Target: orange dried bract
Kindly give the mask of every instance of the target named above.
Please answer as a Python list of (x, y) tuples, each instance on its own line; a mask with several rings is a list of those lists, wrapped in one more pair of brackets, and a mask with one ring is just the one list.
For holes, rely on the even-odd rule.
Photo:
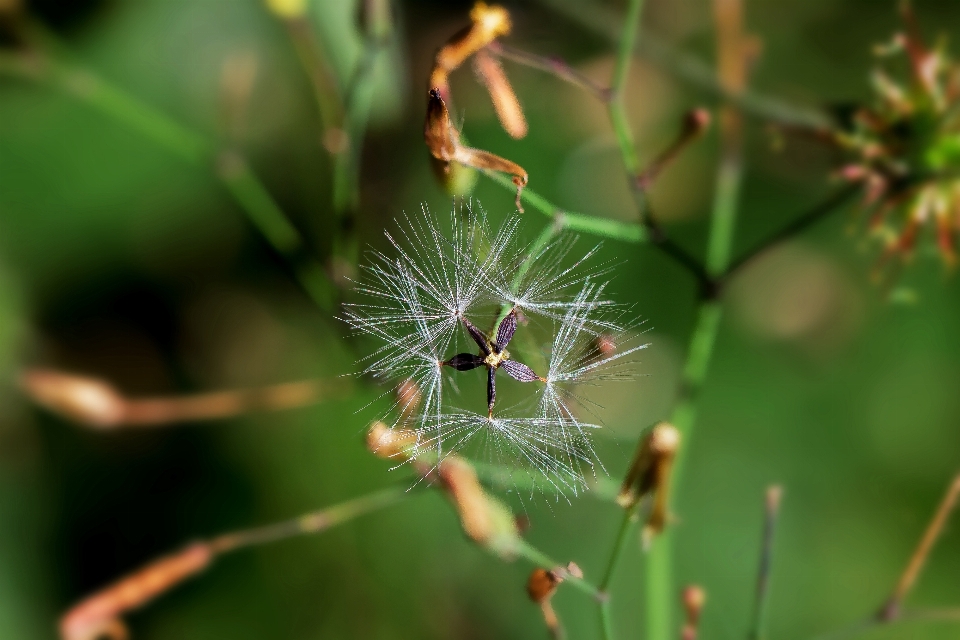
[(431, 74), (430, 86), (436, 88), (444, 97), (449, 98), (448, 79), (449, 73), (459, 67), (469, 57), (498, 38), (509, 33), (511, 29), (510, 16), (506, 9), (498, 5), (488, 5), (483, 2), (477, 2), (469, 14), (473, 24), (456, 34), (436, 53), (434, 69)]
[(85, 599), (71, 609), (60, 620), (60, 632), (63, 640), (92, 640), (106, 633), (111, 633), (113, 637), (123, 637), (116, 634), (122, 627), (118, 620), (121, 615), (146, 603), (188, 578), (204, 570), (210, 563), (214, 555), (209, 546), (202, 543), (196, 543), (177, 553), (155, 561), (142, 569)]
[(447, 171), (449, 171), (449, 162), (455, 162), (473, 168), (497, 171), (513, 175), (513, 183), (517, 186), (516, 204), (519, 211), (524, 212), (519, 198), (528, 181), (528, 174), (520, 165), (487, 151), (464, 146), (461, 143), (459, 133), (452, 124), (448, 111), (438, 87), (428, 91), (428, 102), (424, 130), (425, 141), (433, 157), (448, 164)]
[(486, 51), (482, 50), (476, 54), (474, 60), (475, 70), (489, 93), (499, 120), (504, 129), (512, 138), (519, 139), (525, 137), (528, 131), (527, 123), (520, 103), (502, 67), (497, 59)]

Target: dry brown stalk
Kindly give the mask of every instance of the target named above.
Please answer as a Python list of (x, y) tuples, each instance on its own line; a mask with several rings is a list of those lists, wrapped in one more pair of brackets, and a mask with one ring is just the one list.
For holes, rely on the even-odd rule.
[(341, 393), (349, 387), (349, 381), (342, 379), (318, 379), (272, 385), (267, 387), (214, 392), (191, 395), (144, 398), (127, 398), (105, 381), (90, 377), (70, 374), (54, 370), (32, 369), (22, 373), (20, 380), (21, 389), (35, 402), (51, 411), (80, 424), (100, 429), (112, 429), (127, 427), (160, 426), (183, 422), (228, 418), (253, 411), (280, 410), (305, 406)]
[(904, 570), (891, 595), (877, 613), (876, 618), (881, 621), (886, 622), (896, 619), (900, 616), (902, 603), (916, 582), (937, 539), (941, 533), (960, 496), (960, 473), (954, 478)]
[(159, 559), (87, 598), (76, 605), (61, 618), (60, 631), (63, 640), (94, 640), (101, 637), (126, 638), (126, 630), (119, 617), (123, 614), (144, 605), (183, 581), (203, 571), (210, 563), (215, 554), (209, 544), (195, 543), (176, 553)]

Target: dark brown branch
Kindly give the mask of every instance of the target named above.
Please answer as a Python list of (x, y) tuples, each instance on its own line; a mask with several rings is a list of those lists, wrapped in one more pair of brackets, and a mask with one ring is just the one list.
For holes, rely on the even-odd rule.
[(840, 189), (805, 213), (802, 214), (766, 239), (746, 252), (732, 263), (721, 280), (725, 283), (745, 266), (774, 246), (792, 237), (797, 235), (818, 222), (844, 203), (860, 190), (860, 185), (849, 185)]

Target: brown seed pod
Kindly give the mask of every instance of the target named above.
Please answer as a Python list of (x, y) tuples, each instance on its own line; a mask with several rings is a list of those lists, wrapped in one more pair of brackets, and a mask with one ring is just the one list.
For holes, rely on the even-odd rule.
[(71, 420), (87, 425), (100, 428), (110, 428), (118, 426), (123, 420), (126, 412), (125, 400), (116, 389), (107, 383), (98, 379), (64, 373), (52, 370), (27, 370), (20, 378), (20, 384), (25, 393), (35, 402), (51, 411)]

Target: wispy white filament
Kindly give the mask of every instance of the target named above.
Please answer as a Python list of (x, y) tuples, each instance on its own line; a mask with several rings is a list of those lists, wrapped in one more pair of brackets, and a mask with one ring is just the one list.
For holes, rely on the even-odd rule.
[[(519, 217), (511, 217), (493, 233), (482, 210), (467, 210), (463, 220), (454, 212), (451, 217), (451, 235), (443, 234), (431, 214), (399, 219), (400, 233), (387, 235), (393, 255), (371, 251), (357, 291), (365, 300), (345, 307), (344, 319), (360, 334), (375, 338), (381, 345), (361, 361), (363, 373), (400, 385), (409, 380), (416, 384), (420, 394), (417, 408), (395, 405), (407, 425), (418, 433), (418, 447), (440, 457), (466, 448), (481, 449), (497, 461), (530, 474), (561, 493), (578, 492), (598, 464), (590, 436), (599, 427), (596, 419), (585, 421), (581, 415), (595, 416), (596, 407), (577, 390), (584, 385), (629, 377), (628, 357), (646, 345), (620, 345), (611, 353), (597, 347), (600, 335), (609, 343), (624, 335), (626, 310), (603, 296), (607, 285), (600, 280), (610, 268), (587, 266), (597, 248), (578, 259), (571, 259), (575, 238), (562, 235), (532, 254), (518, 241)], [(456, 371), (441, 364), (459, 352), (477, 350), (473, 341), (463, 339), (464, 318), (482, 327), (480, 320), (495, 317), (498, 309), (516, 309), (518, 313), (542, 316), (553, 329), (547, 372), (535, 371), (543, 380), (524, 383), (524, 389), (539, 400), (527, 410), (497, 407), (491, 416), (466, 411), (457, 406)], [(516, 332), (530, 331), (533, 327), (520, 326)]]

